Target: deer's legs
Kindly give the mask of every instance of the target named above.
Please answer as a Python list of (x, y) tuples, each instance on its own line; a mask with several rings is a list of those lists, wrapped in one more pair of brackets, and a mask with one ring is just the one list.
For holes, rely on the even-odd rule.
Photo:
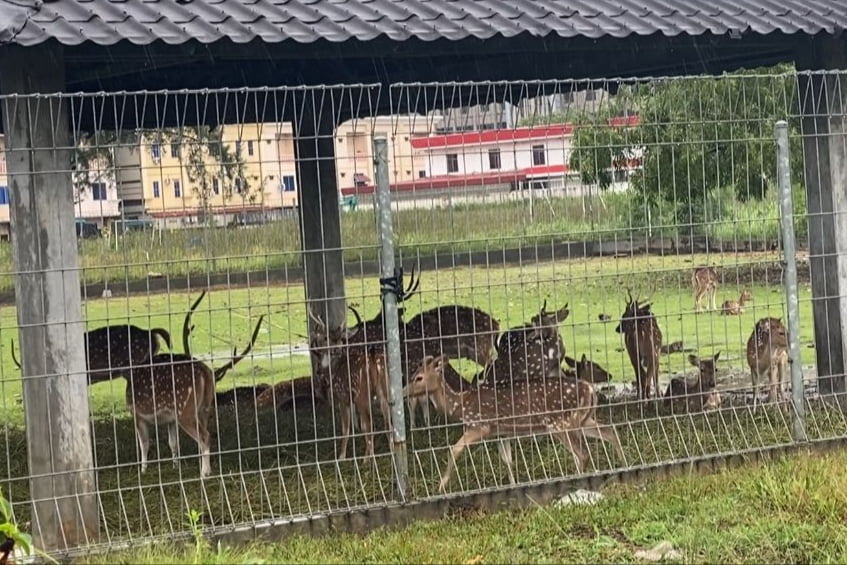
[(341, 433), (342, 437), (339, 458), (344, 459), (346, 458), (347, 448), (352, 425), (352, 411), (350, 406), (343, 401), (341, 401), (338, 406), (341, 417)]
[[(370, 406), (360, 406), (357, 410), (359, 417), (359, 429), (364, 435), (366, 446), (365, 453), (365, 457), (375, 458), (374, 449), (373, 427), (372, 410), (369, 410)], [(371, 402), (369, 398), (367, 402)]]
[(507, 467), (510, 484), (515, 485), (516, 481), (513, 469), (512, 448), (511, 441), (507, 439), (501, 439), (498, 443), (498, 450), (501, 460)]
[(201, 457), (201, 477), (207, 477), (211, 474), (210, 453), (210, 434), (204, 421), (196, 413), (191, 407), (188, 407), (189, 412), (183, 412), (184, 416), (179, 419), (179, 427), (197, 443), (199, 452)]
[(710, 307), (712, 311), (716, 310), (717, 308), (716, 301), (716, 297), (717, 289), (718, 288), (714, 287), (710, 289)]
[(450, 456), (448, 459), (447, 467), (440, 481), (438, 489), (440, 493), (444, 493), (446, 489), (446, 485), (450, 479), (455, 462), (464, 449), (484, 438), (491, 431), (487, 425), (483, 427), (467, 429), (457, 442), (452, 446)]
[(584, 469), (586, 454), (584, 449), (585, 445), (582, 435), (579, 430), (570, 430), (562, 432), (558, 432), (557, 435), (560, 440), (565, 446), (574, 456), (577, 473), (582, 474)]
[(583, 429), (585, 437), (593, 437), (611, 443), (617, 454), (623, 463), (626, 464), (626, 459), (618, 436), (613, 426), (606, 424), (599, 424), (592, 416), (583, 421)]
[(141, 473), (143, 473), (147, 470), (148, 454), (150, 443), (148, 424), (143, 419), (136, 415), (135, 420), (135, 425), (136, 433), (139, 445), (141, 468)]
[(174, 421), (168, 424), (168, 442), (172, 453), (173, 465), (176, 466), (179, 453), (179, 439), (178, 435), (179, 431), (178, 423)]

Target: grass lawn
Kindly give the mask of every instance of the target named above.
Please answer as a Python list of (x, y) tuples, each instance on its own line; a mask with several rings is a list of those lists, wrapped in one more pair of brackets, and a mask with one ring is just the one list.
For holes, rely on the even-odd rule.
[(256, 563), (445, 563), (468, 564), (505, 563), (607, 563), (638, 562), (634, 553), (666, 541), (681, 553), (681, 558), (669, 562), (690, 563), (844, 563), (847, 559), (845, 518), (847, 514), (847, 453), (791, 455), (780, 461), (748, 465), (707, 475), (688, 475), (637, 484), (613, 485), (603, 489), (604, 499), (594, 506), (535, 506), (523, 511), (505, 511), (489, 514), (462, 514), (431, 522), (420, 522), (398, 530), (378, 530), (363, 536), (340, 534), (319, 538), (292, 537), (281, 543), (215, 548), (206, 545), (178, 547), (163, 543), (130, 551), (80, 559), (78, 564), (147, 563), (223, 564)]
[[(337, 423), (327, 406), (297, 405), (295, 409), (255, 412), (251, 407), (220, 407), (213, 425), (213, 478), (200, 483), (195, 445), (182, 433), (180, 465), (172, 466), (163, 427), (150, 452), (151, 466), (144, 475), (139, 474), (135, 437), (124, 403), (125, 382), (120, 379), (90, 387), (98, 484), (101, 494), (101, 521), (107, 538), (141, 537), (186, 530), (185, 514), (190, 508), (203, 512), (202, 526), (226, 526), (267, 519), (350, 508), (394, 499), (392, 469), (384, 434), (376, 435), (378, 466), (358, 458), (336, 462)], [(549, 308), (569, 302), (571, 315), (560, 327), (569, 355), (585, 353), (611, 370), (617, 381), (631, 382), (633, 373), (614, 328), (624, 307), (624, 284), (640, 290), (655, 286), (654, 308), (667, 341), (682, 340), (705, 355), (720, 350), (722, 369), (744, 372), (743, 350), (756, 318), (783, 313), (783, 295), (778, 271), (763, 273), (751, 288), (756, 301), (742, 317), (723, 317), (713, 313), (694, 315), (689, 278), (692, 264), (720, 264), (740, 278), (748, 278), (755, 266), (774, 262), (775, 253), (741, 255), (586, 259), (508, 268), (466, 268), (423, 273), (421, 295), (409, 300), (407, 319), (425, 308), (455, 302), (480, 307), (494, 314), (505, 328), (527, 321), (547, 298)], [(253, 359), (246, 359), (218, 386), (278, 381), (309, 373), (308, 353), (288, 355), (289, 344), (303, 343), (306, 321), (302, 284), (211, 291), (194, 316), (193, 353), (200, 356), (215, 352), (214, 367), (223, 364), (232, 346), (245, 344), (259, 315), (266, 314), (264, 329), (256, 345)], [(596, 469), (649, 464), (702, 454), (725, 452), (790, 442), (791, 418), (775, 408), (752, 413), (747, 407), (727, 407), (715, 413), (658, 418), (623, 405), (602, 409), (599, 418), (617, 425), (627, 460), (621, 461), (602, 444), (590, 441)], [(22, 523), (29, 519), (26, 447), (18, 372), (11, 363), (9, 338), (16, 336), (14, 308), (2, 308), (0, 314), (5, 449), (0, 452), (0, 468), (5, 469), (3, 487)], [(89, 327), (129, 320), (143, 326), (169, 328), (179, 346), (183, 314), (199, 292), (89, 301), (85, 307)], [(409, 439), (411, 487), (415, 497), (431, 496), (447, 456), (447, 446), (461, 435), (456, 425), (414, 430)], [(516, 442), (515, 467), (520, 482), (572, 475), (574, 463), (559, 446), (542, 437)], [(461, 459), (448, 489), (455, 491), (494, 488), (508, 481), (494, 444), (471, 448)], [(347, 295), (369, 318), (379, 311), (377, 279), (347, 279)], [(847, 432), (842, 415), (822, 407), (810, 406), (811, 436), (830, 437)], [(801, 285), (801, 342), (810, 344), (813, 336), (809, 289)], [(663, 376), (688, 369), (684, 353), (663, 357)], [(717, 302), (737, 296), (742, 286), (734, 274), (726, 277)], [(361, 455), (364, 447), (354, 437), (352, 453)], [(613, 322), (599, 322), (599, 313), (611, 314)], [(813, 361), (811, 349), (802, 349), (807, 364)]]

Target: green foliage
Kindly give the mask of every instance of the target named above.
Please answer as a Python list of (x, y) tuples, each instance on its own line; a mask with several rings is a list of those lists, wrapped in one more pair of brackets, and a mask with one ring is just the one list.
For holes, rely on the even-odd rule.
[(51, 563), (58, 563), (53, 558), (34, 547), (32, 541), (32, 536), (25, 532), (21, 531), (15, 521), (11, 505), (0, 491), (0, 544), (10, 539), (14, 541), (13, 552), (16, 547), (25, 555), (30, 555), (34, 553), (40, 557), (45, 561)]
[[(774, 68), (740, 71), (721, 76), (662, 80), (622, 87), (617, 95), (596, 114), (582, 116), (576, 122), (570, 166), (579, 171), (584, 182), (597, 184), (605, 190), (611, 183), (613, 170), (641, 153), (642, 165), (631, 177), (632, 185), (652, 209), (652, 213), (671, 210), (674, 223), (692, 223), (716, 217), (717, 203), (761, 201), (776, 186), (776, 154), (774, 140), (774, 124), (779, 120), (788, 120), (791, 134), (792, 182), (802, 184), (803, 168), (802, 142), (799, 136), (797, 78), (790, 66), (782, 65)], [(632, 108), (637, 110), (641, 122), (635, 127), (610, 127), (607, 120)]]

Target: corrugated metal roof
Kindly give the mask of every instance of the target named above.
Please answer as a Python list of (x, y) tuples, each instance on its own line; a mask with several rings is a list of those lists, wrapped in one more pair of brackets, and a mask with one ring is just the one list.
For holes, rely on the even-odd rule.
[(59, 0), (0, 0), (0, 44), (34, 45), (53, 38), (68, 46), (89, 42), (108, 46), (124, 39), (141, 46), (159, 40), (173, 45), (193, 40), (208, 44), (226, 38), (239, 44), (257, 39), (273, 43), (288, 40), (305, 43), (323, 39), (339, 43), (349, 39), (370, 40), (382, 35), (398, 41), (414, 38), (424, 40), (505, 37), (526, 33), (536, 36), (589, 37), (662, 34), (667, 36), (738, 32), (831, 33), (847, 27), (847, 0)]

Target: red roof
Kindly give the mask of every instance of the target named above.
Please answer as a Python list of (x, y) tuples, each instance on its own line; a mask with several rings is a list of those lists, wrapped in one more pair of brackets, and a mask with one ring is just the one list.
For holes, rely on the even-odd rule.
[[(469, 145), (492, 144), (525, 140), (567, 136), (573, 133), (574, 125), (569, 123), (563, 124), (553, 124), (546, 126), (538, 126), (465, 132), (441, 135), (414, 137), (409, 141), (413, 149), (430, 149), (442, 147)], [(611, 127), (623, 127), (639, 125), (640, 121), (638, 115), (614, 117), (606, 120)]]
[[(400, 192), (420, 190), (449, 188), (471, 186), (479, 186), (491, 184), (503, 184), (524, 181), (531, 176), (564, 174), (570, 170), (567, 165), (553, 165), (534, 167), (515, 171), (503, 172), (493, 172), (462, 175), (454, 174), (429, 177), (394, 183), (390, 185), (390, 192)], [(375, 186), (370, 184), (365, 186), (342, 188), (340, 191), (342, 195), (371, 194), (375, 191)]]

